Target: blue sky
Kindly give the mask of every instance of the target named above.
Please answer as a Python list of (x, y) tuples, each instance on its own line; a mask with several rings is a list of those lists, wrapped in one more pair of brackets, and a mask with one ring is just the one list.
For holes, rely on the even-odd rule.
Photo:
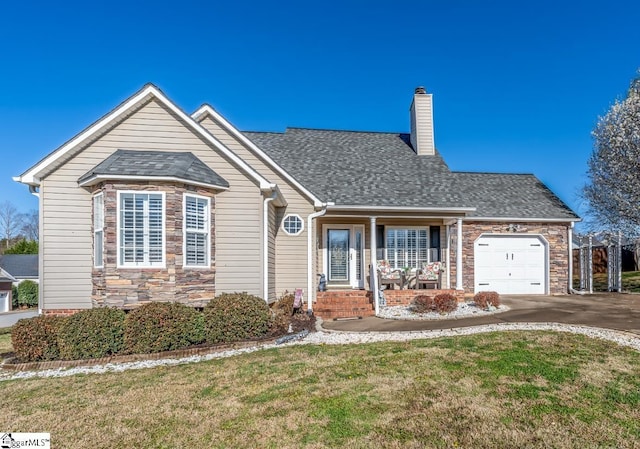
[(523, 2), (425, 1), (219, 2), (215, 1), (143, 2), (113, 0), (89, 2), (6, 2), (0, 14), (0, 201), (11, 200), (22, 212), (37, 208), (37, 199), (11, 180), (150, 81), (155, 84), (188, 113), (207, 101), (241, 130), (283, 131), (287, 126), (378, 131), (408, 132), (408, 110), (414, 88), (421, 85), (434, 95), (435, 144), (453, 170), (534, 173), (577, 212), (583, 212), (577, 193), (586, 180), (586, 163), (592, 149), (591, 130), (615, 99), (623, 96), (640, 63), (639, 2), (577, 2), (549, 1)]

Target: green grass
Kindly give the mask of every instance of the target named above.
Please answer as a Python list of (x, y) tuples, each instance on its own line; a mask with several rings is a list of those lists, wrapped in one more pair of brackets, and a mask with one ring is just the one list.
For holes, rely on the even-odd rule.
[(522, 447), (533, 448), (638, 447), (640, 440), (640, 353), (606, 342), (572, 334), (544, 332), (505, 332), (439, 339), (338, 346), (319, 345), (272, 349), (214, 361), (181, 366), (46, 379), (15, 380), (0, 383), (5, 406), (0, 417), (0, 428), (16, 432), (50, 431), (56, 447), (124, 448), (129, 447), (209, 447), (314, 448), (337, 447), (362, 448), (378, 447), (491, 448)]
[[(623, 291), (636, 293), (640, 293), (640, 271), (634, 271), (630, 272), (622, 272), (622, 283)], [(595, 273), (593, 276), (593, 291), (608, 291), (608, 278), (607, 273)], [(580, 285), (579, 274), (574, 274), (574, 288), (579, 289)]]

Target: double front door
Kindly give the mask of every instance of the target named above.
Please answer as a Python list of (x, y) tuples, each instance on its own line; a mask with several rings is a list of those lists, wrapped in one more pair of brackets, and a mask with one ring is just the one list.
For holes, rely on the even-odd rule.
[(324, 232), (325, 247), (324, 256), (324, 266), (326, 271), (328, 281), (330, 285), (338, 285), (349, 286), (353, 288), (364, 288), (364, 225), (324, 225)]

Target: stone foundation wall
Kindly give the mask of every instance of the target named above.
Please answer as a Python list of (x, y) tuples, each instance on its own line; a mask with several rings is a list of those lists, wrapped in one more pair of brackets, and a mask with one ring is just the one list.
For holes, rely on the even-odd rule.
[[(474, 242), (483, 234), (524, 235), (533, 234), (542, 236), (548, 243), (548, 254), (549, 266), (548, 277), (550, 294), (566, 294), (568, 290), (568, 270), (569, 264), (568, 241), (568, 223), (557, 224), (549, 223), (520, 223), (520, 230), (516, 232), (508, 232), (506, 223), (470, 222), (463, 222), (462, 230), (463, 246), (462, 254), (463, 276), (463, 286), (466, 293), (472, 295), (474, 291)], [(454, 225), (451, 231), (453, 238), (451, 246), (451, 275), (452, 283), (455, 283), (456, 275), (456, 231)]]
[[(202, 307), (215, 296), (215, 202), (214, 193), (208, 189), (176, 183), (141, 182), (127, 183), (106, 182), (98, 186), (104, 195), (104, 268), (93, 268), (93, 284), (92, 299), (94, 306), (113, 306), (126, 309), (135, 308), (142, 304), (153, 301), (167, 302), (171, 301), (184, 303), (196, 307)], [(136, 191), (165, 192), (165, 268), (117, 268), (117, 231), (118, 227), (117, 204), (117, 191)], [(183, 268), (183, 194), (187, 192), (211, 198), (211, 229), (210, 268)]]

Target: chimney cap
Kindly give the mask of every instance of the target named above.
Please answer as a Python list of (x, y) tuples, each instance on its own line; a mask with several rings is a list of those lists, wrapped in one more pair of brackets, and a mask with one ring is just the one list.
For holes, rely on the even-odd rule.
[(425, 87), (421, 86), (415, 88), (415, 94), (426, 94), (426, 90)]

